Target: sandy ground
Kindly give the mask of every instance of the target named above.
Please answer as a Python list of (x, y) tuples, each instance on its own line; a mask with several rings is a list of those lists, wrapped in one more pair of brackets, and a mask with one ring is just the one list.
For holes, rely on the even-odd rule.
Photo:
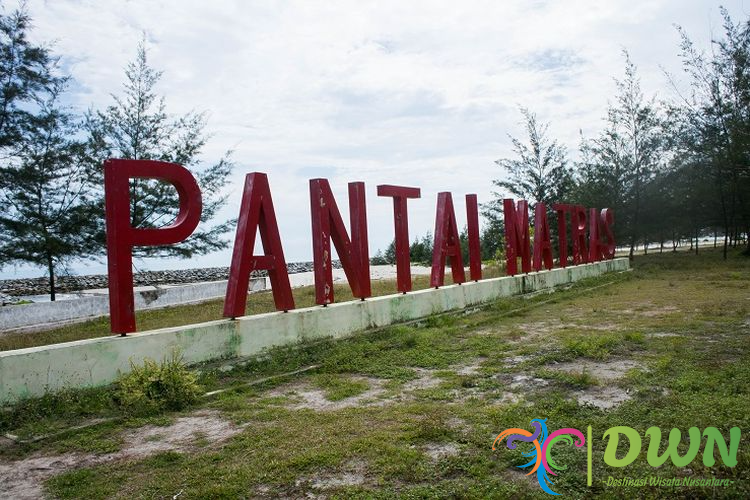
[[(208, 446), (215, 446), (241, 432), (244, 427), (232, 424), (213, 411), (202, 410), (176, 419), (171, 425), (161, 427), (151, 425), (121, 432), (119, 438), (123, 444), (117, 452), (103, 454), (69, 453), (53, 455), (38, 453), (23, 459), (9, 462), (0, 461), (0, 498), (31, 499), (44, 497), (44, 481), (63, 471), (120, 461), (133, 460), (168, 451), (186, 452)], [(294, 381), (269, 390), (264, 396), (281, 399), (276, 403), (292, 409), (308, 409), (325, 412), (354, 407), (368, 407), (402, 403), (413, 400), (418, 392), (438, 387), (443, 381), (437, 374), (437, 370), (414, 368), (417, 376), (394, 391), (387, 390), (385, 384), (389, 381), (372, 377), (350, 376), (353, 380), (365, 382), (369, 388), (360, 394), (337, 401), (328, 400), (324, 391), (311, 385), (309, 380)], [(606, 361), (577, 360), (572, 362), (547, 365), (549, 369), (573, 373), (588, 372), (597, 379), (598, 384), (579, 391), (573, 391), (570, 396), (581, 404), (590, 404), (603, 409), (610, 409), (630, 399), (630, 395), (616, 384), (632, 369), (643, 368), (640, 363), (625, 359), (611, 359)], [(469, 398), (482, 398), (490, 405), (529, 404), (523, 396), (524, 391), (549, 387), (552, 381), (526, 373), (500, 374), (482, 373), (482, 365), (488, 359), (478, 358), (467, 363), (449, 367), (458, 375), (475, 378), (499, 377), (508, 382), (504, 390), (483, 391), (475, 387), (467, 387), (456, 390), (448, 404), (462, 404)], [(368, 478), (364, 464), (353, 462), (335, 473), (299, 477), (298, 482), (322, 491), (340, 486), (366, 484)], [(427, 443), (418, 448), (435, 462), (447, 457), (461, 455), (461, 446), (457, 443)], [(530, 357), (510, 354), (505, 362), (512, 366), (526, 360)], [(263, 496), (271, 492), (260, 485), (254, 493)], [(466, 424), (456, 418), (455, 427), (462, 430)]]
[(67, 453), (59, 455), (47, 455), (40, 453), (24, 459), (10, 462), (0, 462), (0, 498), (7, 499), (20, 500), (44, 498), (43, 481), (66, 470), (93, 466), (114, 461), (135, 460), (161, 452), (172, 451), (189, 451), (195, 447), (195, 442), (199, 439), (211, 446), (221, 442), (242, 431), (242, 426), (236, 426), (212, 412), (202, 411), (189, 416), (177, 418), (172, 425), (161, 427), (149, 425), (122, 433), (123, 446), (117, 452), (105, 454)]

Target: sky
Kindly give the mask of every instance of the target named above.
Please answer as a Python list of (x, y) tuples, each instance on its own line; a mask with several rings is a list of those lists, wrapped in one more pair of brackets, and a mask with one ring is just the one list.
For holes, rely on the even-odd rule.
[[(477, 193), (480, 203), (492, 200), (492, 180), (504, 176), (494, 160), (513, 156), (509, 135), (524, 137), (519, 106), (527, 107), (550, 125), (550, 135), (568, 147), (570, 158), (574, 161), (581, 134), (591, 138), (601, 129), (607, 106), (624, 71), (623, 49), (630, 51), (646, 95), (670, 100), (676, 96), (664, 73), (674, 74), (679, 88), (683, 80), (678, 52), (679, 35), (674, 25), (681, 25), (700, 49), (709, 49), (711, 37), (721, 33), (720, 3), (700, 0), (432, 1), (213, 1), (181, 0), (166, 1), (28, 0), (27, 5), (34, 22), (33, 41), (49, 43), (74, 81), (67, 98), (77, 111), (105, 108), (122, 89), (125, 65), (135, 57), (137, 44), (145, 35), (149, 64), (164, 72), (156, 91), (166, 97), (167, 110), (176, 116), (193, 110), (208, 112), (207, 133), (211, 136), (201, 155), (207, 166), (231, 149), (236, 163), (222, 219), (237, 216), (245, 173), (256, 171), (268, 173), (287, 262), (312, 260), (308, 179), (328, 178), (344, 218), (348, 222), (347, 182), (366, 182), (371, 256), (393, 239), (392, 202), (375, 194), (378, 183), (421, 187), (422, 198), (408, 203), (411, 239), (433, 230), (437, 192), (452, 191), (459, 226), (466, 224), (464, 194)], [(155, 259), (136, 261), (136, 269), (169, 269), (230, 265), (231, 248), (189, 260)], [(736, 21), (748, 19), (750, 0), (728, 0), (723, 3)], [(69, 271), (78, 274), (106, 272), (105, 260), (74, 264)], [(0, 270), (0, 278), (42, 276), (41, 269), (13, 267)], [(15, 3), (6, 2), (6, 13)]]

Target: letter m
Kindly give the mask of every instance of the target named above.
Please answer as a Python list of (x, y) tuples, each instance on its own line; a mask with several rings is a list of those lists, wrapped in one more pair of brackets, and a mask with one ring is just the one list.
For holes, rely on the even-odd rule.
[(513, 275), (517, 274), (517, 258), (520, 257), (522, 262), (522, 272), (526, 273), (531, 272), (531, 265), (530, 242), (528, 215), (528, 205), (526, 200), (520, 200), (517, 204), (517, 208), (512, 199), (503, 199), (504, 213), (504, 220), (506, 240), (505, 244), (506, 250), (506, 266), (508, 275)]

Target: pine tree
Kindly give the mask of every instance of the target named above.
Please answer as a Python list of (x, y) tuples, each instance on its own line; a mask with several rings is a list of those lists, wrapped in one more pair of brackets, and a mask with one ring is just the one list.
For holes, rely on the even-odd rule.
[[(520, 108), (524, 119), (528, 143), (509, 135), (516, 157), (511, 159), (502, 159), (495, 161), (508, 175), (507, 179), (493, 181), (494, 185), (505, 190), (519, 198), (527, 200), (532, 211), (537, 202), (542, 202), (549, 206), (553, 203), (562, 201), (572, 184), (572, 176), (567, 164), (567, 156), (565, 148), (555, 140), (549, 137), (549, 123), (539, 123), (535, 114), (525, 108)], [(502, 198), (501, 194), (494, 193), (498, 200)]]
[(620, 241), (624, 238), (629, 243), (631, 259), (636, 245), (647, 237), (644, 231), (645, 208), (654, 205), (647, 197), (648, 193), (657, 193), (648, 186), (663, 169), (665, 161), (665, 137), (663, 125), (655, 99), (646, 99), (641, 89), (636, 67), (632, 62), (627, 52), (623, 51), (625, 62), (625, 75), (623, 79), (615, 80), (617, 91), (615, 102), (608, 107), (605, 128), (595, 139), (582, 142), (575, 201), (590, 206), (614, 208), (617, 219), (615, 226), (616, 239)]
[[(235, 221), (225, 221), (207, 228), (206, 225), (226, 202), (226, 197), (221, 191), (227, 184), (233, 165), (228, 151), (216, 164), (201, 169), (200, 153), (208, 138), (203, 131), (206, 124), (206, 114), (191, 112), (175, 119), (167, 113), (165, 99), (154, 92), (162, 73), (148, 66), (145, 42), (138, 45), (136, 60), (127, 65), (123, 96), (113, 95), (114, 103), (103, 111), (88, 114), (89, 141), (98, 151), (99, 161), (112, 157), (124, 159), (146, 159), (178, 163), (192, 171), (200, 186), (203, 199), (203, 208), (200, 227), (185, 242), (165, 247), (141, 247), (134, 249), (134, 254), (142, 257), (157, 256), (173, 256), (186, 258), (224, 248), (229, 244), (223, 236), (233, 225)], [(177, 195), (172, 185), (159, 181), (134, 178), (131, 182), (131, 226), (141, 228), (157, 228), (172, 224), (180, 209), (175, 202)]]
[(97, 237), (101, 232), (101, 207), (89, 156), (85, 143), (75, 138), (79, 128), (75, 121), (75, 117), (59, 106), (59, 97), (66, 83), (60, 81), (50, 92), (46, 101), (41, 102), (37, 113), (26, 118), (20, 129), (20, 140), (15, 141), (15, 154), (0, 167), (0, 197), (4, 209), (0, 216), (0, 257), (3, 263), (27, 263), (44, 267), (48, 271), (51, 301), (56, 298), (56, 276), (71, 261), (89, 258), (101, 249), (101, 242)]
[[(684, 70), (690, 80), (690, 95), (682, 97), (681, 108), (686, 131), (684, 140), (692, 154), (688, 162), (703, 169), (708, 174), (695, 176), (703, 182), (709, 178), (716, 201), (713, 212), (724, 231), (724, 258), (727, 259), (727, 248), (741, 233), (750, 234), (750, 152), (750, 20), (735, 24), (723, 7), (721, 11), (724, 20), (722, 37), (712, 40), (712, 51), (708, 55), (698, 51), (684, 30), (680, 29), (681, 38), (680, 53)], [(750, 237), (749, 239), (746, 254), (750, 254)]]
[(96, 235), (101, 233), (98, 201), (88, 151), (83, 142), (77, 139), (79, 130), (76, 118), (59, 104), (59, 99), (67, 84), (67, 78), (56, 74), (56, 60), (48, 48), (31, 44), (27, 37), (32, 21), (22, 8), (7, 16), (0, 16), (0, 156), (0, 265), (23, 263), (44, 267), (48, 271), (51, 301), (56, 299), (55, 278), (68, 262), (88, 258), (101, 247)]
[[(495, 162), (508, 176), (493, 181), (493, 185), (507, 192), (493, 192), (494, 199), (482, 206), (482, 214), (488, 221), (481, 238), (483, 258), (496, 258), (503, 253), (502, 236), (504, 229), (503, 206), (502, 200), (508, 193), (529, 202), (529, 210), (533, 214), (537, 203), (545, 203), (549, 218), (554, 213), (552, 207), (554, 203), (565, 202), (568, 194), (574, 185), (572, 171), (568, 166), (567, 153), (565, 147), (549, 136), (549, 123), (540, 123), (536, 115), (526, 108), (520, 107), (523, 116), (527, 142), (509, 135), (513, 145), (514, 158), (499, 159)], [(551, 233), (554, 244), (558, 244), (557, 226), (552, 224)]]
[(616, 241), (629, 240), (631, 214), (627, 208), (628, 202), (627, 186), (628, 182), (626, 159), (626, 144), (618, 129), (617, 120), (610, 108), (606, 122), (607, 126), (598, 136), (592, 139), (582, 138), (579, 146), (580, 158), (577, 164), (576, 179), (576, 186), (571, 194), (570, 201), (589, 207), (612, 208), (616, 217), (616, 223), (613, 227)]
[(29, 109), (33, 107), (39, 100), (44, 98), (49, 89), (60, 83), (61, 78), (53, 73), (57, 61), (46, 47), (32, 44), (28, 39), (28, 33), (31, 29), (31, 20), (25, 9), (21, 8), (8, 15), (0, 15), (0, 149), (14, 148), (22, 139), (22, 129), (32, 113)]
[(630, 258), (632, 259), (636, 242), (642, 236), (641, 227), (646, 202), (644, 195), (647, 185), (657, 174), (662, 162), (663, 144), (663, 132), (654, 98), (646, 101), (640, 87), (640, 80), (637, 75), (635, 66), (632, 62), (627, 51), (623, 51), (625, 62), (625, 78), (616, 82), (618, 90), (616, 105), (611, 108), (611, 123), (623, 141), (628, 194), (630, 203), (629, 209), (632, 216), (630, 227)]

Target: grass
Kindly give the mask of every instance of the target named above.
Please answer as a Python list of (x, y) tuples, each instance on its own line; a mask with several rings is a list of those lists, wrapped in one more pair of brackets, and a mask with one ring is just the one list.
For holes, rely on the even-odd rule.
[(584, 369), (579, 372), (565, 372), (542, 368), (535, 371), (535, 376), (545, 379), (556, 380), (574, 389), (582, 389), (599, 384), (597, 379)]
[[(112, 335), (108, 317), (102, 317), (88, 321), (30, 333), (3, 334), (0, 338), (0, 351), (11, 350)], [(161, 309), (136, 311), (136, 321), (139, 332), (167, 327), (179, 326), (222, 319), (223, 307), (223, 299), (190, 305), (166, 307)], [(249, 294), (246, 307), (246, 314), (251, 315), (276, 311), (271, 291)], [(311, 307), (315, 305), (315, 293), (313, 285), (293, 289), (292, 293), (297, 308)], [(380, 296), (397, 293), (396, 280), (372, 280), (372, 296)], [(341, 302), (355, 300), (348, 285), (334, 285), (334, 294), (336, 302)], [(429, 289), (429, 276), (419, 275), (413, 277), (413, 290)], [(498, 265), (493, 265), (483, 270), (483, 277), (488, 278), (497, 277), (503, 274)], [(452, 283), (451, 273), (447, 272), (445, 278), (446, 285)]]
[(369, 388), (369, 384), (365, 381), (361, 380), (353, 380), (339, 375), (329, 374), (320, 374), (313, 377), (312, 384), (324, 391), (326, 399), (333, 401), (339, 401), (351, 397), (359, 395), (364, 392)]
[[(509, 498), (549, 498), (536, 484), (516, 468), (527, 461), (518, 450), (491, 449), (495, 435), (510, 427), (530, 428), (532, 418), (546, 418), (550, 429), (593, 427), (593, 486), (586, 486), (586, 451), (561, 444), (554, 448), (554, 462), (569, 467), (555, 478), (554, 490), (568, 497), (747, 497), (750, 493), (750, 443), (745, 432), (750, 426), (750, 259), (734, 254), (725, 263), (718, 252), (704, 251), (698, 257), (688, 254), (639, 256), (630, 275), (598, 277), (555, 293), (498, 301), (469, 314), (437, 316), (409, 326), (400, 325), (339, 340), (279, 348), (224, 373), (212, 366), (200, 367), (199, 383), (207, 390), (225, 388), (318, 364), (319, 369), (221, 393), (213, 398), (203, 398), (186, 410), (141, 418), (130, 417), (116, 405), (112, 389), (76, 391), (25, 402), (0, 413), (0, 432), (29, 437), (104, 418), (111, 419), (94, 426), (29, 444), (0, 447), (0, 463), (36, 455), (74, 452), (97, 458), (122, 448), (131, 432), (149, 424), (167, 427), (182, 415), (207, 412), (241, 427), (238, 434), (222, 442), (208, 442), (199, 435), (188, 450), (172, 450), (130, 460), (105, 460), (58, 473), (44, 482), (48, 494), (60, 498), (184, 498), (303, 497), (309, 494), (346, 498)], [(646, 462), (647, 439), (639, 457), (631, 466), (615, 470), (602, 462), (607, 428), (627, 424), (643, 435), (650, 426), (661, 427), (664, 439), (671, 428), (716, 427), (726, 436), (733, 425), (743, 429), (736, 467), (705, 467), (700, 459), (680, 469), (668, 462), (656, 470)], [(606, 479), (653, 477), (727, 478), (735, 482), (725, 488), (606, 487)], [(587, 371), (560, 372), (553, 363), (585, 360), (590, 364), (632, 359), (639, 366), (615, 381), (597, 380)], [(342, 405), (332, 410), (298, 408), (269, 389), (322, 390), (328, 399)], [(619, 388), (631, 398), (607, 410), (576, 402), (577, 393)], [(369, 378), (382, 379), (383, 395), (371, 404), (344, 404), (373, 387)], [(423, 385), (427, 373), (436, 382)], [(442, 454), (430, 454), (435, 449), (453, 450)]]

